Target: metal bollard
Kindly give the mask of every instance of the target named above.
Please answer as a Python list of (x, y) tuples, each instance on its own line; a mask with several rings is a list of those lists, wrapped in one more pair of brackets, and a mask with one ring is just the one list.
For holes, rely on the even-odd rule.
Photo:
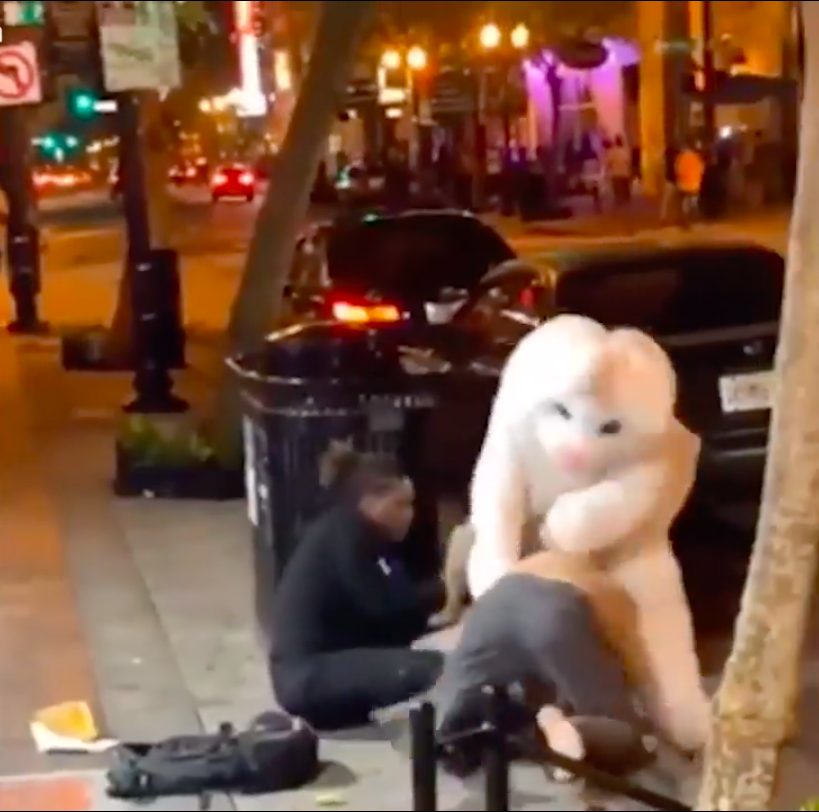
[(438, 808), (437, 785), (437, 745), (435, 737), (435, 708), (431, 703), (427, 702), (411, 709), (410, 716), (412, 775), (412, 807), (415, 812), (435, 812)]
[(507, 697), (505, 691), (495, 687), (486, 686), (482, 689), (487, 701), (487, 733), (484, 754), (485, 800), (485, 809), (494, 812), (507, 812), (510, 808), (510, 779), (509, 752), (506, 739), (505, 721)]

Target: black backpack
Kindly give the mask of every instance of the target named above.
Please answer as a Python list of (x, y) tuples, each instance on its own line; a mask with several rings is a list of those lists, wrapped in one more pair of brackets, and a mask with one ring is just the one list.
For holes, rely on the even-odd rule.
[(252, 794), (273, 792), (301, 787), (315, 778), (319, 770), (318, 738), (314, 730), (302, 720), (279, 713), (266, 713), (259, 717), (247, 731), (237, 732), (228, 724), (222, 725), (217, 733), (174, 737), (155, 743), (123, 743), (112, 750), (113, 762), (107, 773), (108, 795), (115, 798), (147, 800), (169, 795), (204, 794), (220, 791)]

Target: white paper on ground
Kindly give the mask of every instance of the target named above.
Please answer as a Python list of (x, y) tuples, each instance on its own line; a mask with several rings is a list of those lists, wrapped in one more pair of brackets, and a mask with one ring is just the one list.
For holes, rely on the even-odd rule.
[(91, 754), (104, 752), (118, 745), (119, 741), (112, 739), (98, 739), (88, 742), (59, 735), (55, 733), (43, 724), (39, 722), (30, 722), (30, 731), (38, 752), (43, 753), (86, 753)]

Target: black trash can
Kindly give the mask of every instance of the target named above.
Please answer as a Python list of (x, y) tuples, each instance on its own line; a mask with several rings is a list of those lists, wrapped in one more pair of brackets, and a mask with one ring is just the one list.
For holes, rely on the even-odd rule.
[(244, 405), (244, 431), (248, 513), (253, 529), (256, 613), (260, 627), (266, 634), (270, 628), (271, 602), (275, 586), (304, 529), (322, 507), (323, 495), (319, 479), (319, 462), (333, 441), (350, 441), (358, 450), (388, 453), (400, 459), (416, 487), (416, 517), (402, 550), (409, 572), (422, 579), (440, 571), (442, 552), (438, 537), (437, 497), (423, 455), (423, 438), (436, 397), (433, 378), (407, 373), (402, 365), (400, 333), (387, 329), (323, 323), (301, 325), (270, 335), (263, 350), (230, 360), (230, 366), (241, 379)]

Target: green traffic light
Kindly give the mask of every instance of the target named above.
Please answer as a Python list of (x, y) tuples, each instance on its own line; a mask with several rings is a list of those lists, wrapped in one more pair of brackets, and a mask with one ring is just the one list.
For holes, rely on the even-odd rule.
[(49, 135), (44, 137), (41, 142), (41, 146), (44, 151), (50, 152), (55, 150), (58, 146), (56, 138), (53, 136)]
[(97, 106), (98, 98), (96, 94), (86, 89), (75, 89), (68, 92), (67, 105), (69, 113), (76, 118), (81, 119), (93, 119), (97, 114)]
[(41, 26), (44, 24), (44, 3), (40, 0), (18, 0), (15, 2), (3, 2), (4, 23), (10, 27)]
[(82, 93), (78, 93), (74, 98), (74, 109), (79, 114), (86, 114), (94, 112), (95, 100), (94, 96), (89, 93), (84, 92)]

